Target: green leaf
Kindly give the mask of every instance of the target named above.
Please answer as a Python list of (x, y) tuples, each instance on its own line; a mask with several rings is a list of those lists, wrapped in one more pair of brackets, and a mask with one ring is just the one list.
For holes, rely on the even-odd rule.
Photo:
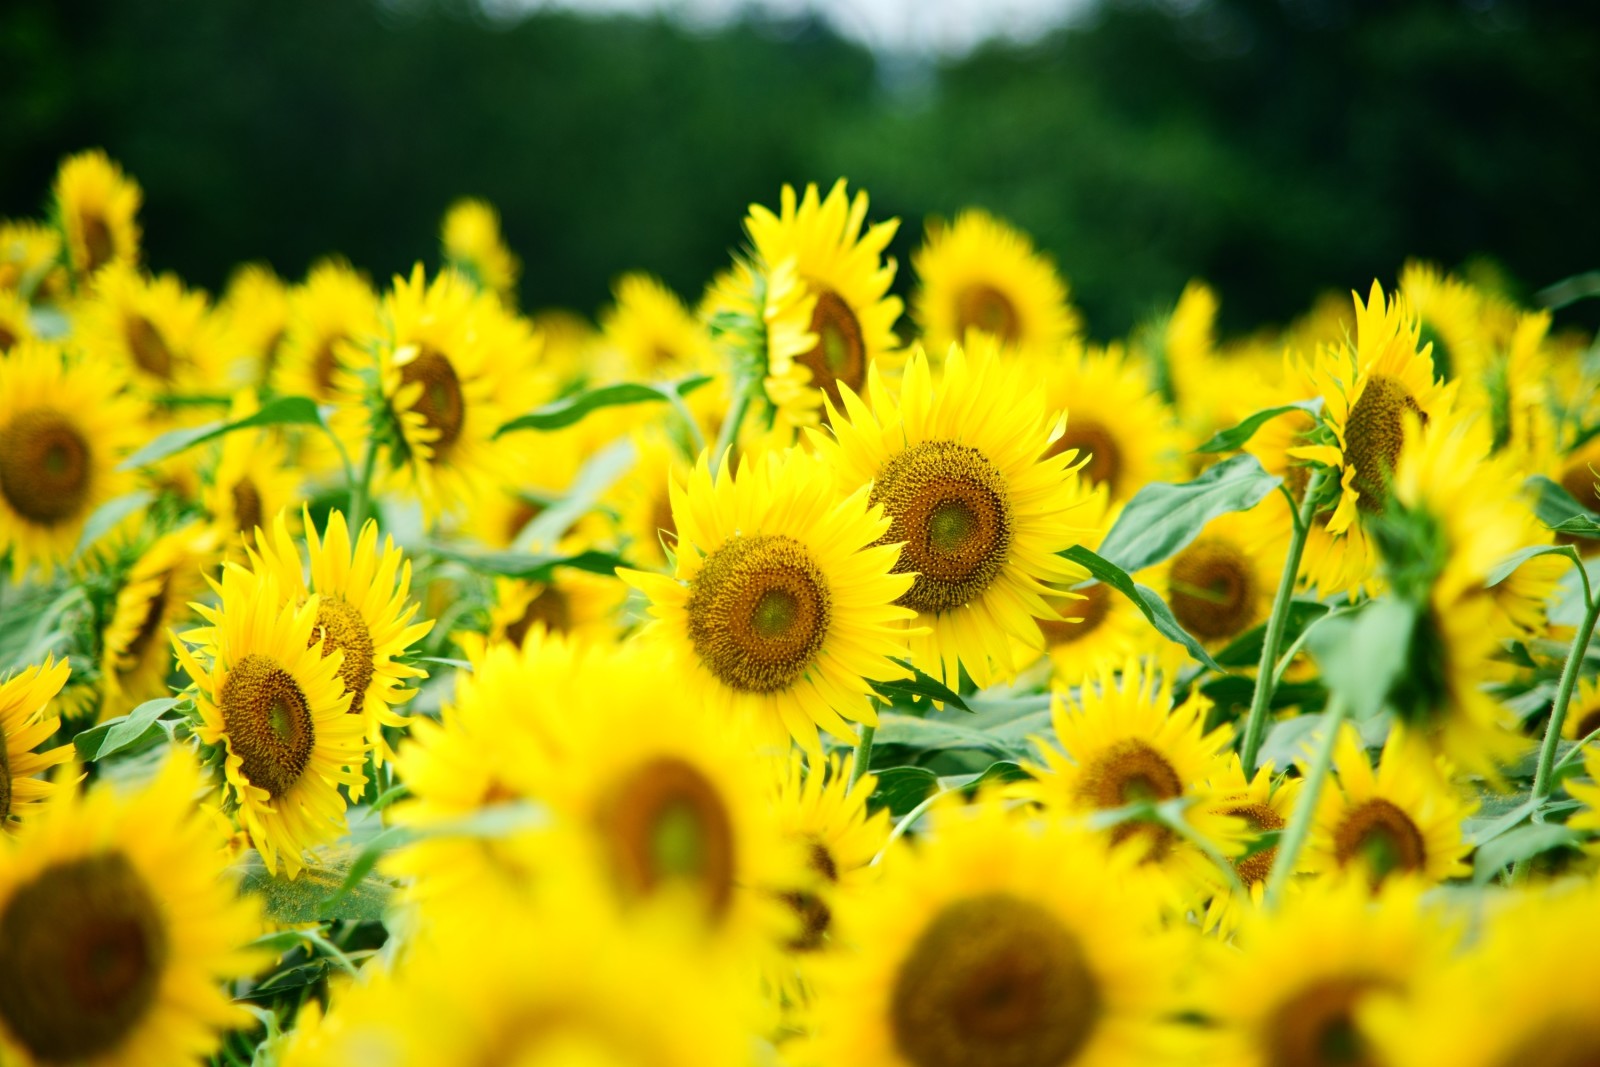
[(1522, 549), (1503, 560), (1491, 569), (1484, 582), (1485, 587), (1492, 587), (1502, 582), (1528, 560), (1545, 555), (1563, 555), (1582, 567), (1582, 560), (1575, 547), (1568, 545), (1559, 546), (1551, 545), (1542, 545)]
[(1194, 658), (1210, 669), (1225, 674), (1224, 669), (1196, 639), (1185, 631), (1172, 614), (1168, 606), (1155, 591), (1134, 582), (1122, 568), (1083, 546), (1078, 545), (1059, 553), (1085, 567), (1094, 578), (1113, 587), (1130, 600), (1163, 636), (1185, 647)]
[(184, 702), (181, 698), (162, 698), (143, 702), (126, 715), (109, 720), (76, 735), (74, 742), (78, 758), (87, 761), (96, 761), (129, 747), (155, 729), (156, 720), (166, 712)]
[(952, 723), (883, 711), (880, 716), (875, 741), (879, 745), (896, 744), (923, 750), (932, 750), (956, 748), (976, 748), (1008, 756), (1021, 754), (1016, 747), (988, 733)]
[(1518, 801), (1513, 807), (1492, 817), (1464, 820), (1463, 828), (1467, 833), (1467, 842), (1473, 846), (1480, 847), (1502, 836), (1524, 822), (1535, 811), (1536, 804), (1527, 792), (1513, 795), (1510, 799)]
[(548, 581), (556, 567), (566, 567), (606, 575), (613, 574), (618, 566), (625, 566), (625, 561), (615, 554), (596, 550), (588, 550), (572, 555), (560, 555), (511, 551), (476, 553), (460, 550), (447, 545), (434, 543), (429, 548), (442, 557), (460, 563), (477, 572), (503, 577), (534, 581)]
[[(1258, 665), (1265, 637), (1266, 623), (1248, 629), (1215, 655), (1216, 661), (1225, 667), (1253, 667)], [(1294, 599), (1289, 603), (1283, 641), (1279, 650), (1288, 648), (1306, 627), (1329, 612), (1329, 606), (1314, 600)]]
[[(1534, 509), (1538, 518), (1548, 526), (1579, 537), (1600, 538), (1600, 515), (1590, 510), (1576, 499), (1560, 484), (1543, 475), (1534, 475), (1527, 479), (1526, 486), (1535, 491)], [(1572, 523), (1573, 518), (1581, 521)]]
[[(1200, 690), (1223, 714), (1233, 717), (1237, 709), (1248, 709), (1254, 699), (1255, 683), (1254, 677), (1227, 675), (1209, 680), (1201, 685)], [(1326, 701), (1327, 691), (1321, 681), (1282, 682), (1274, 689), (1269, 710), (1276, 710), (1289, 707), (1321, 707)]]
[(1229, 457), (1204, 471), (1196, 480), (1180, 484), (1157, 482), (1146, 485), (1129, 501), (1099, 546), (1099, 555), (1131, 574), (1170, 558), (1194, 540), (1210, 520), (1222, 514), (1250, 509), (1281, 483), (1281, 479), (1266, 472), (1256, 457), (1246, 454)]
[(709, 375), (697, 374), (671, 383), (618, 383), (582, 391), (510, 420), (496, 429), (494, 437), (523, 430), (551, 431), (573, 425), (593, 411), (606, 407), (657, 401), (672, 401), (674, 393), (681, 398), (712, 379)]
[[(915, 667), (907, 659), (895, 658), (895, 662), (911, 671), (913, 676), (908, 679), (874, 680), (868, 679), (868, 683), (883, 700), (892, 704), (910, 703), (914, 706), (918, 698), (947, 704), (967, 713), (972, 710), (959, 695), (943, 683)], [(896, 700), (898, 696), (905, 700)]]
[(133, 470), (159, 461), (198, 445), (241, 429), (279, 425), (307, 425), (323, 427), (323, 420), (315, 402), (308, 398), (292, 396), (271, 400), (254, 413), (235, 420), (219, 420), (192, 427), (176, 429), (160, 435), (123, 461), (117, 469), (124, 471)]
[(947, 790), (966, 790), (980, 788), (985, 785), (1010, 782), (1028, 778), (1032, 776), (1015, 761), (995, 761), (981, 772), (974, 774), (955, 775), (942, 777), (938, 780), (940, 787)]
[[(336, 919), (367, 921), (381, 920), (396, 886), (391, 880), (370, 873), (371, 864), (358, 873), (354, 866), (365, 850), (359, 852), (346, 844), (314, 850), (307, 867), (294, 879), (269, 873), (259, 855), (251, 852), (240, 864), (243, 889), (260, 895), (264, 900), (268, 918), (281, 923), (305, 923)], [(341, 894), (338, 890), (353, 876), (353, 885)]]
[(1293, 411), (1301, 411), (1316, 416), (1320, 415), (1323, 405), (1321, 396), (1308, 400), (1270, 408), (1256, 412), (1228, 430), (1218, 432), (1193, 451), (1197, 453), (1216, 453), (1233, 451), (1243, 447), (1260, 427), (1270, 420)]
[(1549, 823), (1536, 823), (1507, 830), (1478, 849), (1474, 859), (1474, 884), (1485, 885), (1508, 865), (1557, 849), (1575, 847), (1585, 839), (1582, 835), (1564, 825)]
[(1415, 608), (1396, 598), (1379, 598), (1354, 614), (1327, 619), (1313, 631), (1306, 643), (1330, 691), (1344, 698), (1354, 720), (1361, 721), (1377, 714), (1406, 667), (1416, 618)]
[(511, 548), (524, 551), (541, 546), (554, 546), (576, 521), (593, 509), (603, 494), (635, 464), (637, 456), (632, 441), (625, 437), (605, 447), (588, 459), (573, 480), (565, 496), (549, 506), (521, 530)]
[(89, 518), (85, 525), (74, 553), (80, 553), (118, 525), (125, 519), (148, 505), (154, 498), (152, 493), (141, 489), (112, 499), (101, 505)]
[(925, 800), (939, 787), (939, 779), (930, 769), (914, 766), (897, 766), (873, 772), (877, 779), (877, 786), (869, 801), (869, 808), (874, 811), (886, 807), (894, 817), (898, 818), (906, 814)]

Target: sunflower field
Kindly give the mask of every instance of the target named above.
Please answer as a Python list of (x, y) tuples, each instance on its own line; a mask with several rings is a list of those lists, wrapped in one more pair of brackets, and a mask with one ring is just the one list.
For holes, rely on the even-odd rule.
[[(744, 217), (745, 243), (692, 305), (645, 273), (622, 275), (600, 320), (515, 306), (519, 266), (487, 202), (457, 202), (423, 263), (387, 281), (331, 258), (294, 283), (245, 264), (218, 299), (141, 265), (140, 186), (101, 152), (63, 160), (46, 217), (0, 222), (0, 1025), (0, 1064), (795, 1067), (1040, 1067), (1138, 1065), (1582, 1067), (1600, 1062), (1600, 651), (1590, 645), (1600, 611), (1600, 346), (1495, 287), (1420, 263), (1314, 305), (1292, 324), (1219, 340), (1216, 295), (1197, 280), (1125, 339), (1092, 344), (1063, 274), (1023, 233), (979, 208), (927, 222), (902, 305), (888, 248), (899, 221), (873, 219), (863, 190), (784, 187)], [(1554, 300), (1593, 294), (1576, 278)]]

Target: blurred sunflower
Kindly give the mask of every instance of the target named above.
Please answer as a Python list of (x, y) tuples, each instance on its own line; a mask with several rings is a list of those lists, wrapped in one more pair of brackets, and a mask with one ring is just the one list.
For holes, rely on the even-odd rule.
[(674, 647), (686, 682), (724, 720), (753, 728), (760, 743), (786, 749), (790, 736), (814, 756), (821, 756), (817, 727), (848, 743), (856, 740), (845, 719), (876, 725), (870, 681), (904, 674), (892, 658), (904, 651), (904, 621), (912, 614), (893, 602), (911, 586), (911, 576), (891, 574), (899, 548), (883, 542), (890, 522), (869, 503), (865, 486), (842, 499), (829, 467), (809, 455), (794, 450), (741, 463), (736, 475), (725, 462), (714, 483), (709, 459), (703, 456), (685, 483), (671, 482), (672, 511), (678, 542), (675, 573), (667, 575), (620, 569), (617, 574), (650, 597), (652, 629)]
[(60, 302), (66, 295), (65, 271), (60, 267), (61, 238), (57, 230), (33, 221), (0, 219), (0, 289), (15, 294), (24, 299), (50, 303)]
[(1402, 268), (1398, 281), (1398, 292), (1416, 316), (1421, 344), (1430, 346), (1434, 373), (1441, 381), (1460, 380), (1467, 390), (1481, 389), (1489, 360), (1487, 340), (1484, 329), (1481, 294), (1459, 279), (1445, 274), (1436, 266), (1418, 261), (1408, 261)]
[(243, 947), (259, 931), (258, 904), (238, 894), (218, 832), (193, 801), (201, 782), (187, 753), (173, 753), (149, 785), (127, 796), (102, 783), (83, 798), (67, 790), (0, 846), (0, 1047), (6, 1062), (23, 1067), (63, 1064), (145, 1067), (200, 1063), (217, 1047), (223, 1030), (250, 1024), (250, 1017), (224, 994), (222, 981), (247, 977), (261, 961)]
[(1572, 695), (1563, 727), (1563, 736), (1569, 740), (1579, 741), (1600, 729), (1600, 677), (1579, 680)]
[(502, 235), (499, 214), (486, 200), (468, 198), (456, 201), (449, 208), (441, 224), (441, 243), (446, 263), (483, 289), (496, 295), (509, 307), (514, 306), (516, 285), (521, 269), (520, 261), (505, 245)]
[(567, 635), (578, 641), (609, 641), (617, 636), (621, 625), (620, 610), (629, 588), (613, 576), (595, 574), (574, 568), (558, 568), (546, 582), (534, 582), (497, 578), (490, 613), (489, 642), (506, 641), (521, 648), (531, 632), (540, 631)]
[[(1271, 762), (1262, 765), (1250, 779), (1245, 777), (1239, 755), (1231, 753), (1222, 772), (1207, 782), (1206, 788), (1214, 797), (1215, 813), (1245, 821), (1252, 834), (1282, 830), (1287, 826), (1303, 780), (1275, 775)], [(1231, 889), (1214, 896), (1206, 911), (1203, 924), (1207, 930), (1218, 929), (1224, 937), (1232, 933), (1244, 913), (1263, 904), (1266, 886), (1278, 856), (1275, 843), (1231, 862), (1244, 892)]]
[(129, 265), (118, 263), (96, 277), (95, 294), (74, 311), (74, 328), (83, 350), (123, 369), (143, 392), (156, 393), (215, 390), (221, 381), (224, 357), (220, 343), (223, 339), (203, 293), (186, 290), (180, 280), (172, 273), (149, 279)]
[(53, 207), (65, 236), (68, 261), (79, 286), (88, 282), (100, 269), (113, 262), (132, 266), (138, 262), (140, 233), (136, 217), (142, 200), (141, 189), (100, 149), (70, 156), (61, 163), (53, 189)]
[(39, 746), (56, 734), (60, 727), (60, 718), (47, 710), (69, 677), (69, 661), (46, 659), (43, 664), (28, 667), (5, 678), (0, 684), (0, 825), (12, 830), (19, 820), (25, 820), (35, 805), (59, 792), (58, 784), (36, 777), (42, 772), (73, 759), (73, 745), (63, 745), (38, 752)]
[(617, 509), (619, 531), (627, 558), (642, 569), (658, 570), (668, 567), (670, 553), (676, 551), (677, 529), (673, 515), (670, 486), (675, 482), (682, 484), (688, 480), (690, 465), (662, 434), (643, 432), (633, 436), (637, 458), (629, 476), (616, 482), (611, 497)]
[(31, 322), (28, 303), (14, 292), (0, 288), (0, 357), (5, 356), (22, 341), (33, 339), (35, 335)]
[[(217, 462), (204, 484), (201, 501), (217, 532), (231, 548), (241, 540), (246, 547), (256, 544), (256, 530), (269, 526), (274, 516), (303, 502), (301, 471), (290, 462), (287, 446), (274, 426), (255, 431), (246, 430), (229, 434), (221, 440)], [(257, 412), (260, 406), (253, 391), (244, 390), (234, 395), (228, 418), (235, 420)]]
[(614, 303), (599, 315), (603, 341), (620, 359), (622, 376), (634, 380), (668, 380), (690, 373), (715, 370), (716, 357), (706, 327), (693, 315), (676, 294), (652, 275), (636, 272), (623, 275), (613, 286)]
[(1222, 427), (1209, 425), (1214, 387), (1233, 376), (1219, 373), (1215, 323), (1220, 304), (1214, 291), (1202, 281), (1192, 279), (1184, 288), (1162, 331), (1157, 378), (1165, 382), (1163, 392), (1184, 415), (1185, 423), (1193, 426), (1204, 425), (1206, 434)]
[(342, 260), (323, 260), (314, 265), (303, 284), (290, 290), (287, 299), (287, 321), (272, 375), (277, 391), (285, 395), (308, 396), (320, 404), (351, 402), (355, 399), (340, 383), (347, 363), (341, 351), (348, 345), (362, 345), (378, 334), (377, 298), (367, 280)]
[[(201, 742), (223, 749), (223, 801), (237, 816), (271, 873), (282, 863), (291, 879), (300, 873), (304, 850), (337, 837), (345, 825), (345, 802), (337, 787), (344, 785), (357, 793), (364, 785), (363, 720), (349, 713), (351, 698), (340, 675), (343, 653), (324, 656), (317, 633), (318, 597), (296, 604), (272, 573), (255, 574), (229, 564), (219, 584), (220, 607), (197, 607), (209, 626), (173, 639), (179, 661), (195, 685)], [(183, 641), (203, 640), (200, 652), (191, 651)]]
[(1177, 621), (1210, 649), (1218, 649), (1269, 618), (1281, 575), (1285, 553), (1270, 509), (1253, 509), (1247, 512), (1227, 512), (1209, 521), (1198, 536), (1161, 566), (1156, 588), (1163, 593)]
[(102, 634), (100, 718), (104, 720), (125, 714), (142, 702), (169, 695), (168, 682), (174, 663), (167, 632), (192, 617), (191, 603), (206, 594), (205, 572), (216, 550), (215, 532), (193, 523), (160, 536), (138, 556), (117, 594), (114, 610)]
[(844, 487), (870, 486), (869, 503), (882, 506), (890, 521), (881, 543), (902, 546), (895, 572), (916, 577), (897, 602), (918, 614), (909, 642), (915, 666), (954, 685), (960, 665), (981, 688), (1014, 673), (1014, 641), (1039, 650), (1045, 644), (1035, 619), (1058, 617), (1044, 598), (1089, 575), (1057, 554), (1087, 532), (1076, 527), (1073, 454), (1049, 455), (1064, 420), (1047, 418), (1042, 393), (1029, 379), (1024, 364), (1002, 360), (991, 343), (968, 355), (953, 347), (938, 384), (920, 351), (910, 357), (898, 397), (893, 397), (880, 374), (869, 374), (868, 404), (846, 389), (843, 412), (831, 413), (832, 438), (814, 432), (813, 442), (828, 458)]
[(264, 388), (272, 378), (279, 352), (279, 347), (287, 329), (288, 293), (285, 284), (268, 265), (250, 262), (235, 269), (217, 305), (216, 313), (229, 337), (229, 348), (225, 354), (231, 364), (225, 368), (230, 380), (254, 388)]
[(924, 244), (911, 258), (920, 283), (912, 300), (912, 316), (921, 328), (923, 345), (938, 360), (952, 344), (970, 345), (969, 334), (976, 333), (1009, 348), (1050, 351), (1082, 330), (1078, 314), (1068, 303), (1067, 287), (1052, 261), (1036, 250), (1028, 237), (980, 209), (966, 209), (951, 224), (930, 220)]
[(102, 504), (132, 488), (132, 476), (118, 471), (116, 465), (141, 437), (140, 407), (122, 392), (120, 376), (97, 359), (69, 358), (55, 343), (23, 342), (0, 362), (0, 554), (9, 550), (13, 580), (19, 580), (35, 562), (47, 568), (72, 556), (88, 519)]

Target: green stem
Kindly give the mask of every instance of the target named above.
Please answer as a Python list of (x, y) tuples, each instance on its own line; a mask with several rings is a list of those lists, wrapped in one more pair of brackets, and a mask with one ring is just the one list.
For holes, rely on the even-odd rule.
[(871, 758), (876, 728), (862, 722), (860, 729), (859, 739), (855, 749), (855, 757), (849, 784), (853, 788), (867, 770)]
[(687, 427), (691, 440), (695, 456), (706, 449), (706, 442), (698, 422), (684, 400), (675, 387), (668, 387), (669, 402)]
[(736, 392), (721, 426), (711, 459), (714, 471), (719, 469), (724, 456), (736, 441), (738, 432), (748, 410), (754, 391), (758, 386), (757, 380), (750, 377), (740, 377), (735, 380)]
[(1308, 835), (1320, 794), (1332, 763), (1332, 757), (1347, 709), (1342, 698), (1335, 693), (1329, 700), (1324, 717), (1324, 735), (1280, 842), (1272, 867), (1266, 892), (1266, 901), (1270, 906), (1278, 901), (1293, 875), (1300, 851)]
[(1310, 476), (1298, 513), (1279, 585), (1265, 633), (1252, 702), (1246, 722), (1240, 758), (1247, 777), (1255, 772), (1257, 759), (1264, 737), (1271, 700), (1276, 687), (1277, 675), (1275, 669), (1289, 614), (1289, 608), (1298, 578), (1299, 569), (1324, 473), (1319, 469)]
[(357, 536), (365, 519), (369, 498), (371, 481), (375, 469), (377, 450), (375, 442), (369, 439), (365, 447), (362, 472), (358, 481), (351, 481), (347, 522), (353, 537)]
[(1531, 795), (1537, 810), (1551, 794), (1553, 787), (1552, 779), (1556, 753), (1570, 699), (1592, 635), (1600, 618), (1600, 598), (1591, 598), (1586, 605), (1586, 612), (1576, 633), (1560, 679), (1540, 753)]
[(897, 822), (883, 845), (870, 862), (869, 866), (874, 866), (881, 862), (895, 841), (905, 834), (908, 829), (943, 797), (952, 791), (940, 788), (936, 790)]

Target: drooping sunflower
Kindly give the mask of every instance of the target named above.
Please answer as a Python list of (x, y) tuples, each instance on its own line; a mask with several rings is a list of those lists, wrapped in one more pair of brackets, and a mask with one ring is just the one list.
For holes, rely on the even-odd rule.
[(0, 362), (0, 553), (10, 552), (13, 579), (19, 579), (35, 562), (48, 567), (65, 560), (73, 553), (88, 519), (102, 504), (132, 488), (131, 478), (115, 466), (141, 438), (140, 406), (123, 393), (121, 377), (103, 362), (90, 358), (69, 358), (56, 343), (23, 342)]
[[(1170, 679), (1131, 660), (1121, 665), (1106, 664), (1082, 685), (1075, 699), (1058, 694), (1052, 703), (1053, 743), (1041, 737), (1030, 738), (1044, 762), (1023, 764), (1032, 778), (1009, 787), (1013, 795), (1035, 801), (1050, 811), (1079, 817), (1144, 801), (1160, 803), (1188, 796), (1194, 799), (1182, 814), (1192, 833), (1226, 856), (1239, 853), (1249, 835), (1243, 820), (1222, 812), (1207, 784), (1222, 776), (1233, 731), (1227, 725), (1205, 732), (1207, 702), (1196, 694), (1174, 708)], [(1110, 829), (1110, 842), (1126, 847), (1150, 873), (1158, 875), (1166, 886), (1170, 903), (1179, 910), (1201, 904), (1226, 884), (1225, 877), (1203, 850), (1165, 824), (1128, 820)]]
[(515, 304), (515, 290), (521, 267), (520, 261), (507, 247), (502, 236), (499, 214), (491, 204), (481, 199), (468, 198), (455, 201), (447, 211), (441, 224), (441, 243), (446, 262), (482, 288), (496, 295), (509, 307)]
[(621, 569), (618, 574), (649, 597), (656, 622), (649, 628), (673, 646), (687, 684), (726, 721), (748, 725), (763, 744), (786, 748), (790, 737), (819, 757), (818, 726), (847, 743), (855, 739), (845, 719), (876, 725), (869, 680), (901, 676), (904, 670), (891, 660), (904, 652), (904, 623), (912, 614), (894, 602), (911, 587), (911, 576), (891, 573), (899, 548), (883, 543), (890, 521), (869, 504), (865, 486), (844, 498), (830, 470), (816, 458), (795, 450), (741, 463), (736, 475), (725, 461), (714, 483), (709, 459), (703, 456), (684, 485), (672, 481), (671, 502), (678, 542), (675, 572), (671, 576)]
[(141, 189), (100, 149), (69, 156), (60, 166), (53, 190), (54, 208), (65, 235), (68, 260), (79, 285), (87, 283), (100, 269), (111, 263), (136, 264), (139, 257), (140, 232), (136, 217), (142, 198)]
[(203, 293), (186, 290), (180, 280), (172, 273), (148, 278), (132, 267), (118, 263), (96, 276), (95, 295), (76, 310), (74, 324), (82, 349), (123, 369), (143, 392), (155, 393), (214, 390), (223, 372), (225, 337)]
[(191, 617), (190, 603), (206, 594), (205, 570), (214, 556), (216, 545), (214, 531), (191, 523), (157, 538), (134, 562), (117, 595), (114, 611), (102, 634), (100, 717), (105, 719), (125, 714), (142, 702), (170, 694), (167, 682), (174, 665), (166, 630), (177, 627)]
[(900, 348), (893, 329), (903, 307), (899, 298), (889, 295), (897, 264), (882, 254), (898, 228), (898, 219), (864, 228), (868, 206), (867, 194), (859, 189), (853, 199), (846, 194), (846, 182), (841, 178), (823, 199), (813, 183), (798, 200), (794, 188), (783, 186), (778, 214), (760, 205), (752, 205), (744, 225), (758, 257), (765, 264), (793, 263), (811, 307), (808, 331), (814, 339), (811, 347), (795, 356), (795, 373), (809, 376), (808, 411), (790, 411), (806, 424), (814, 423), (825, 395), (838, 407), (841, 383), (858, 392), (865, 386), (867, 368), (875, 362), (886, 372)]
[(36, 752), (41, 744), (53, 736), (60, 727), (60, 717), (48, 713), (48, 708), (69, 677), (69, 662), (48, 659), (41, 665), (28, 667), (0, 682), (0, 824), (10, 830), (34, 805), (57, 792), (57, 784), (36, 777), (41, 772), (70, 760), (74, 751), (70, 744)]
[[(255, 530), (267, 527), (274, 516), (303, 502), (301, 473), (289, 459), (288, 448), (274, 426), (255, 431), (237, 431), (222, 438), (218, 459), (202, 491), (202, 503), (220, 537), (230, 546), (255, 544)], [(246, 389), (236, 394), (230, 408), (230, 419), (239, 419), (260, 409), (255, 394)]]
[(1194, 983), (1195, 1009), (1212, 1022), (1210, 1055), (1189, 1062), (1246, 1067), (1343, 1067), (1386, 1063), (1375, 1047), (1368, 1013), (1378, 1002), (1396, 997), (1398, 1007), (1406, 1004), (1421, 979), (1446, 965), (1460, 933), (1439, 908), (1424, 904), (1417, 884), (1395, 883), (1375, 896), (1359, 879), (1317, 884), (1285, 900), (1280, 909), (1247, 913), (1234, 937), (1235, 948), (1215, 952), (1205, 980)]
[(1282, 573), (1284, 548), (1273, 520), (1274, 510), (1257, 508), (1247, 512), (1227, 512), (1209, 521), (1197, 537), (1163, 564), (1156, 584), (1180, 624), (1209, 648), (1219, 648), (1268, 619)]
[(188, 755), (175, 752), (149, 785), (129, 796), (100, 783), (84, 797), (63, 791), (16, 835), (0, 844), (0, 1056), (19, 1067), (67, 1064), (138, 1067), (199, 1063), (216, 1048), (222, 1030), (250, 1023), (249, 1016), (230, 1002), (220, 983), (249, 975), (260, 961), (243, 947), (260, 929), (257, 905), (239, 893), (215, 826), (193, 803), (200, 779)]
[(932, 354), (941, 355), (953, 344), (969, 345), (969, 334), (976, 333), (1011, 348), (1051, 351), (1081, 330), (1081, 319), (1068, 302), (1068, 289), (1052, 260), (1036, 250), (1028, 236), (979, 209), (966, 209), (951, 224), (930, 220), (925, 243), (911, 258), (920, 283), (912, 301), (912, 316), (922, 329), (922, 342)]
[(885, 860), (883, 880), (869, 892), (840, 901), (835, 926), (841, 948), (818, 958), (810, 1015), (814, 1036), (793, 1055), (798, 1064), (843, 1067), (979, 1067), (997, 1064), (1112, 1065), (1148, 1063), (1171, 1041), (1164, 1018), (1173, 1001), (1169, 982), (1176, 969), (1172, 942), (1158, 931), (1155, 896), (1122, 854), (1108, 854), (1101, 842), (1058, 821), (1027, 823), (990, 798), (967, 810), (951, 803), (936, 811), (934, 832), (914, 848), (900, 841)]
[(638, 272), (623, 275), (614, 285), (614, 304), (599, 315), (604, 343), (618, 355), (622, 374), (632, 380), (666, 380), (697, 371), (710, 371), (716, 367), (716, 358), (708, 332), (674, 292), (653, 276)]
[[(1238, 754), (1229, 756), (1222, 774), (1206, 784), (1214, 797), (1215, 810), (1220, 814), (1243, 820), (1253, 833), (1283, 830), (1287, 826), (1303, 780), (1275, 775), (1271, 761), (1262, 765), (1251, 778), (1246, 778)], [(1244, 892), (1232, 889), (1213, 898), (1206, 911), (1203, 924), (1207, 930), (1218, 929), (1225, 935), (1231, 934), (1243, 914), (1253, 907), (1258, 909), (1264, 900), (1266, 885), (1277, 858), (1277, 845), (1271, 845), (1231, 862)], [(1297, 863), (1304, 865), (1303, 855)]]
[[(295, 603), (273, 573), (255, 574), (230, 563), (219, 584), (220, 607), (196, 607), (209, 626), (173, 641), (180, 663), (195, 685), (201, 742), (219, 748), (223, 766), (222, 799), (248, 833), (270, 872), (281, 863), (292, 879), (302, 870), (304, 850), (337, 837), (346, 826), (340, 784), (358, 792), (364, 785), (363, 718), (349, 714), (351, 698), (340, 675), (343, 653), (324, 656), (318, 632), (318, 597)], [(184, 643), (191, 638), (202, 642), (195, 652)]]
[(1320, 797), (1309, 843), (1308, 865), (1317, 870), (1358, 873), (1375, 887), (1392, 875), (1413, 876), (1427, 884), (1471, 873), (1463, 859), (1471, 849), (1461, 824), (1476, 808), (1458, 793), (1435, 757), (1396, 723), (1387, 739), (1375, 774), (1355, 730), (1347, 725), (1338, 739), (1334, 762), (1339, 788), (1325, 790)]
[(890, 522), (883, 542), (902, 545), (895, 572), (917, 577), (898, 602), (918, 613), (909, 646), (916, 667), (954, 684), (960, 666), (981, 687), (1014, 672), (1014, 641), (1039, 650), (1045, 644), (1035, 619), (1058, 617), (1044, 598), (1089, 575), (1059, 555), (1083, 535), (1075, 514), (1074, 453), (1049, 454), (1065, 420), (1047, 417), (1041, 390), (1028, 380), (1025, 364), (1002, 360), (991, 343), (968, 353), (952, 347), (937, 385), (923, 353), (913, 353), (896, 397), (875, 370), (869, 375), (868, 404), (846, 389), (843, 412), (831, 413), (831, 438), (815, 432), (812, 440), (837, 471), (842, 487), (870, 486), (869, 502), (882, 506)]
[(315, 595), (317, 616), (314, 633), (326, 658), (342, 652), (339, 675), (350, 698), (349, 713), (363, 722), (367, 741), (378, 764), (392, 757), (383, 729), (404, 727), (407, 720), (395, 710), (415, 695), (408, 682), (428, 676), (424, 670), (402, 660), (407, 650), (432, 630), (433, 620), (411, 623), (420, 606), (410, 598), (410, 563), (387, 535), (380, 550), (377, 523), (369, 518), (353, 544), (343, 512), (334, 509), (328, 516), (324, 533), (320, 537), (308, 511), (302, 513), (307, 547), (308, 567), (303, 561), (282, 512), (276, 517), (266, 544), (258, 537), (251, 561), (255, 571), (272, 574), (283, 593), (297, 603)]

